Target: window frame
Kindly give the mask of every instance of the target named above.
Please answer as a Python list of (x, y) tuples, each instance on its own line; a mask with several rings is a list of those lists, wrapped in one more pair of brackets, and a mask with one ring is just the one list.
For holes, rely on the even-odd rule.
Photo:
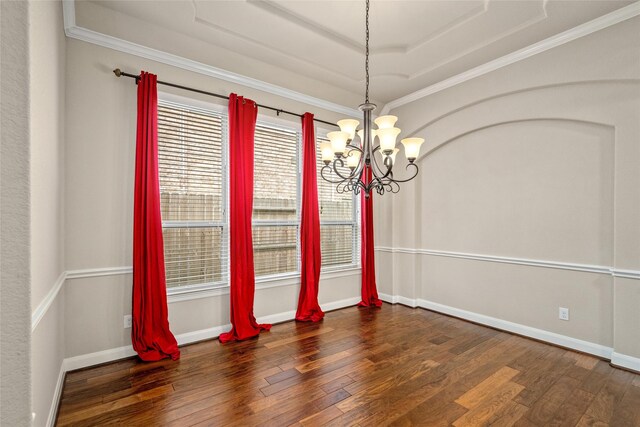
[(158, 91), (158, 106), (162, 103), (179, 107), (196, 110), (201, 110), (209, 114), (213, 113), (221, 116), (221, 146), (222, 216), (221, 221), (162, 221), (162, 229), (169, 228), (209, 228), (220, 227), (222, 231), (222, 241), (221, 256), (225, 264), (221, 281), (171, 287), (166, 288), (168, 296), (219, 290), (229, 286), (230, 276), (230, 263), (229, 208), (229, 178), (228, 163), (229, 159), (228, 146), (228, 114), (225, 108), (221, 105)]
[[(222, 115), (222, 128), (221, 167), (223, 196), (222, 221), (190, 221), (166, 221), (162, 221), (162, 228), (184, 228), (186, 223), (190, 228), (205, 227), (221, 227), (223, 234), (222, 258), (227, 262), (222, 281), (173, 287), (167, 287), (168, 303), (229, 294), (230, 282), (229, 193), (229, 160), (228, 111), (227, 106), (166, 92), (158, 91), (158, 102), (173, 104), (177, 106)], [(296, 271), (268, 275), (256, 276), (256, 290), (277, 287), (298, 285), (301, 272), (300, 220), (302, 203), (303, 153), (303, 144), (302, 125), (292, 120), (286, 120), (258, 113), (256, 124), (296, 132), (297, 136), (296, 153), (296, 220), (281, 221), (277, 220), (252, 220), (252, 225), (284, 225), (296, 227)], [(352, 220), (335, 220), (321, 221), (321, 225), (326, 224), (355, 226), (355, 236), (352, 240), (352, 263), (322, 267), (323, 278), (328, 279), (359, 274), (361, 265), (359, 254), (361, 232), (360, 215), (360, 197), (353, 195)], [(318, 137), (326, 138), (327, 129), (316, 128), (316, 150), (318, 150)]]
[(296, 132), (296, 188), (296, 220), (254, 220), (252, 217), (252, 228), (256, 226), (260, 227), (279, 226), (296, 226), (296, 271), (255, 276), (256, 283), (261, 282), (270, 282), (292, 277), (300, 276), (301, 268), (300, 222), (301, 218), (302, 180), (302, 131), (301, 124), (295, 125), (294, 122), (268, 116), (259, 113), (256, 122), (256, 127), (260, 125), (289, 132)]
[[(327, 272), (361, 268), (361, 262), (360, 252), (361, 242), (361, 196), (352, 193), (352, 218), (350, 221), (344, 220), (323, 220), (320, 217), (320, 226), (324, 225), (352, 225), (354, 231), (352, 241), (352, 262), (349, 264), (342, 264), (331, 266), (321, 267), (321, 272)], [(333, 131), (320, 127), (316, 127), (315, 138), (316, 157), (319, 149), (319, 139), (323, 139), (328, 140), (327, 133)], [(319, 176), (318, 181), (323, 180)], [(317, 175), (321, 172), (318, 169)], [(336, 184), (329, 184), (333, 186)]]

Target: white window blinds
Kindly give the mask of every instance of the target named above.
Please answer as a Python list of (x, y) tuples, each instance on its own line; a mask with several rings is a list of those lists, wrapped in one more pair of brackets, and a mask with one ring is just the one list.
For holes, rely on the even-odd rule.
[(159, 173), (167, 287), (219, 286), (228, 283), (228, 260), (226, 214), (226, 181), (224, 168), (225, 160), (226, 123), (223, 116), (212, 112), (161, 101), (158, 107), (158, 117)]
[(254, 165), (253, 247), (255, 276), (263, 276), (298, 272), (298, 223), (299, 177), (298, 152), (300, 133), (293, 130), (279, 128), (258, 122), (255, 133)]
[[(227, 160), (228, 135), (226, 114), (191, 106), (160, 100), (158, 108), (159, 171), (167, 288), (179, 292), (229, 285), (229, 248), (227, 204), (228, 179)], [(254, 264), (256, 278), (299, 273), (300, 265), (299, 231), (301, 190), (301, 131), (259, 121), (256, 126), (254, 152), (254, 182), (253, 229)], [(317, 177), (321, 226), (322, 266), (332, 268), (350, 267), (358, 264), (360, 239), (359, 232), (359, 197), (337, 193), (334, 185), (323, 180), (319, 174), (323, 164), (317, 147)]]
[[(322, 178), (321, 171), (324, 164), (321, 158), (320, 143), (329, 141), (323, 138), (317, 138), (316, 149), (317, 177), (321, 230), (322, 267), (333, 267), (358, 264), (360, 243), (359, 228), (359, 214), (360, 196), (354, 196), (352, 192), (342, 193), (336, 192), (336, 184), (329, 183)], [(340, 172), (344, 176), (348, 176), (350, 172), (349, 168), (345, 166)], [(338, 180), (337, 175), (328, 175), (329, 179)]]

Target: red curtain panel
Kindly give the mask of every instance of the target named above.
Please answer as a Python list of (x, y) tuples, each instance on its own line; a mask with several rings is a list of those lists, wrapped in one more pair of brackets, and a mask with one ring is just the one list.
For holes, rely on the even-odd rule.
[(229, 197), (230, 217), (230, 313), (232, 327), (231, 331), (220, 335), (219, 340), (223, 343), (236, 340), (244, 340), (256, 336), (263, 330), (269, 330), (271, 325), (257, 323), (253, 313), (255, 286), (252, 233), (253, 188), (254, 170), (254, 138), (257, 113), (257, 106), (254, 101), (240, 97), (233, 93), (229, 96), (229, 165), (230, 193)]
[[(358, 305), (364, 307), (380, 307), (383, 303), (378, 297), (375, 274), (374, 232), (373, 223), (373, 190), (367, 198), (364, 192), (361, 192), (361, 245), (362, 281), (361, 286), (362, 300)], [(370, 182), (372, 178), (371, 166), (367, 166), (363, 171), (363, 180), (366, 184)]]
[(317, 322), (323, 318), (324, 314), (318, 303), (318, 289), (321, 266), (321, 250), (320, 221), (318, 203), (316, 164), (315, 138), (313, 114), (305, 113), (302, 118), (303, 150), (303, 179), (300, 235), (301, 251), (301, 283), (297, 310), (296, 315), (296, 320)]
[(180, 353), (176, 340), (169, 328), (166, 289), (163, 238), (161, 217), (158, 166), (157, 97), (157, 75), (141, 72), (138, 84), (138, 98), (134, 202), (133, 251), (132, 334), (132, 344), (141, 359), (145, 361), (154, 361), (170, 357), (173, 361), (179, 359)]

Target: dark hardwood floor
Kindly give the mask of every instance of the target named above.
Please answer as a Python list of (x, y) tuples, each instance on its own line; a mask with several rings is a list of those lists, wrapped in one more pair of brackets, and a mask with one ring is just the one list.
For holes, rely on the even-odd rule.
[(606, 361), (424, 310), (386, 304), (380, 309), (349, 308), (329, 313), (320, 324), (289, 322), (275, 326), (257, 339), (222, 345), (216, 340), (184, 346), (181, 360), (144, 363), (131, 359), (67, 374), (57, 422), (60, 426), (72, 425), (175, 426), (322, 425), (341, 426), (345, 425), (510, 426), (640, 426), (640, 375), (613, 368)]

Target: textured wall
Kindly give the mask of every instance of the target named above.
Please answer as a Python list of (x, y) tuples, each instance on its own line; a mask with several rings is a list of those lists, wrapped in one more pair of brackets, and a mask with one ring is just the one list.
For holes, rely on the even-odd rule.
[(12, 2), (2, 1), (0, 5), (0, 53), (2, 60), (0, 66), (1, 136), (0, 163), (0, 339), (1, 344), (0, 353), (0, 425), (17, 427), (28, 426), (31, 418), (30, 377), (29, 363), (30, 353), (30, 258), (29, 235), (30, 231), (29, 152), (29, 4), (25, 2)]
[[(640, 145), (637, 138), (640, 133), (640, 17), (632, 19), (401, 107), (391, 112), (400, 117), (399, 126), (409, 134), (425, 137), (419, 177), (394, 196), (379, 198), (377, 213), (378, 224), (393, 223), (393, 227), (378, 227), (378, 246), (408, 249), (393, 253), (378, 251), (379, 267), (390, 280), (382, 284), (384, 292), (426, 300), (604, 345), (631, 356), (640, 357), (640, 320), (637, 315), (640, 304), (639, 280), (615, 278), (606, 273), (582, 272), (440, 256), (428, 251), (449, 252), (640, 270)], [(571, 321), (558, 320), (558, 306), (571, 308)]]

